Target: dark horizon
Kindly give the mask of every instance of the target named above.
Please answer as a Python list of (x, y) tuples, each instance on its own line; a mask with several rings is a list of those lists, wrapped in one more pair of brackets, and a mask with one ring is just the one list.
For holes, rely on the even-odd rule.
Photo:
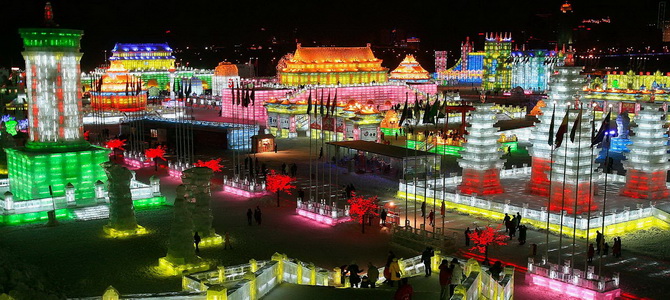
[[(481, 48), (481, 37), (477, 34), (485, 32), (512, 32), (516, 44), (533, 41), (540, 45), (552, 43), (556, 38), (556, 20), (562, 1), (463, 0), (451, 1), (447, 6), (430, 1), (415, 1), (403, 8), (378, 1), (357, 2), (355, 6), (345, 3), (329, 8), (312, 1), (247, 3), (194, 0), (189, 1), (159, 0), (138, 1), (120, 0), (113, 2), (77, 0), (53, 0), (52, 5), (56, 21), (61, 27), (85, 30), (82, 42), (82, 71), (88, 71), (103, 63), (115, 43), (152, 42), (167, 42), (174, 48), (215, 46), (230, 49), (238, 45), (270, 45), (273, 38), (279, 43), (281, 50), (294, 48), (296, 41), (309, 45), (362, 46), (369, 42), (376, 46), (384, 46), (392, 29), (404, 36), (397, 37), (420, 37), (422, 50), (456, 50), (467, 35)], [(655, 34), (648, 24), (656, 21), (658, 1), (643, 0), (635, 2), (636, 15), (628, 15), (632, 6), (629, 1), (579, 0), (571, 2), (577, 19), (611, 17), (612, 23), (604, 35), (602, 43), (622, 45), (660, 44), (660, 36), (655, 40), (649, 38)], [(0, 67), (23, 66), (22, 49), (18, 28), (42, 26), (43, 10), (46, 0), (4, 2), (7, 13), (4, 26), (0, 28), (0, 36), (5, 43), (0, 50)], [(222, 54), (219, 60), (229, 59)]]

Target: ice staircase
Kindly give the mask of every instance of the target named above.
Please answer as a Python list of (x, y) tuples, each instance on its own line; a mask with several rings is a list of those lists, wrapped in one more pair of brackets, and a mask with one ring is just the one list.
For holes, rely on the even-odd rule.
[(109, 209), (107, 205), (96, 205), (98, 206), (85, 207), (74, 210), (74, 216), (76, 220), (83, 221), (99, 219), (104, 219), (109, 217)]
[(500, 113), (498, 113), (497, 112), (496, 117), (498, 121), (511, 120), (513, 119), (508, 113), (504, 112)]

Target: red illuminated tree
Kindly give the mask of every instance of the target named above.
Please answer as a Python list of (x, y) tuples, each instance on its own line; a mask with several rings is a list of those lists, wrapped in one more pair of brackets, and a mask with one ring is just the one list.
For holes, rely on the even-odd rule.
[(159, 158), (163, 160), (166, 160), (164, 156), (166, 152), (165, 151), (165, 147), (163, 146), (158, 146), (155, 148), (150, 148), (145, 150), (145, 156), (150, 159), (155, 159)]
[(362, 226), (362, 231), (364, 234), (364, 224), (366, 215), (369, 219), (371, 217), (378, 216), (377, 209), (378, 207), (377, 202), (378, 200), (376, 196), (365, 198), (361, 196), (356, 196), (355, 193), (352, 193), (352, 197), (348, 200), (349, 206), (350, 204), (349, 214), (352, 219), (353, 220), (360, 223)]
[(197, 160), (199, 161), (194, 164), (196, 167), (205, 167), (209, 168), (214, 172), (218, 172), (222, 171), (221, 158), (217, 158), (219, 159), (214, 159), (207, 161)]
[(126, 140), (124, 138), (123, 140), (117, 139), (112, 139), (105, 142), (105, 147), (114, 150), (119, 149), (125, 151), (125, 149), (123, 148), (126, 144)]
[(297, 187), (291, 184), (296, 179), (287, 175), (279, 174), (274, 170), (270, 170), (270, 174), (267, 175), (266, 180), (266, 189), (271, 192), (277, 194), (277, 207), (279, 207), (279, 192), (283, 191), (290, 195), (291, 195), (290, 189)]
[(507, 235), (499, 233), (501, 225), (498, 225), (498, 227), (494, 229), (494, 228), (487, 226), (482, 230), (476, 230), (470, 233), (470, 238), (474, 245), (473, 247), (468, 250), (472, 251), (476, 250), (481, 253), (485, 254), (485, 261), (488, 261), (488, 247), (491, 245), (506, 245)]
[(158, 165), (158, 160), (159, 158), (165, 161), (166, 160), (164, 156), (165, 154), (165, 147), (160, 145), (155, 148), (150, 148), (145, 150), (145, 156), (154, 162), (156, 172), (158, 170), (157, 163)]

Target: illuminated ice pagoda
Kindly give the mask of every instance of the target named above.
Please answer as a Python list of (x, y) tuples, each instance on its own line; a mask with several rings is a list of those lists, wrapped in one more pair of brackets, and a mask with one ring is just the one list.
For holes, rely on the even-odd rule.
[[(591, 210), (595, 209), (595, 204), (591, 200), (594, 188), (591, 183), (593, 162), (596, 156), (596, 149), (591, 147), (591, 127), (592, 113), (586, 109), (582, 109), (582, 119), (578, 128), (572, 129), (581, 110), (570, 108), (568, 112), (568, 128), (561, 146), (554, 150), (553, 163), (551, 178), (551, 201), (549, 209), (553, 211), (565, 211), (569, 214), (575, 213), (579, 214), (588, 210), (591, 202)], [(556, 125), (561, 123), (563, 115), (557, 118)], [(574, 141), (571, 141), (570, 136), (574, 129)]]
[[(531, 175), (528, 187), (530, 193), (543, 196), (549, 196), (549, 175), (552, 146), (549, 145), (549, 136), (550, 132), (556, 133), (568, 106), (574, 104), (574, 96), (582, 90), (584, 83), (584, 77), (580, 75), (582, 67), (556, 67), (554, 75), (550, 77), (549, 88), (549, 101), (542, 115), (538, 116), (539, 120), (532, 129), (531, 134), (530, 141), (532, 145), (529, 149), (529, 153), (531, 157)], [(554, 120), (554, 129), (550, 130), (553, 108), (555, 107)]]
[(345, 85), (376, 82), (380, 83), (388, 81), (388, 69), (381, 66), (382, 60), (375, 57), (372, 52), (370, 43), (363, 47), (303, 47), (298, 42), (296, 52), (284, 60), (286, 66), (281, 66), (278, 71), (279, 83), (289, 86), (308, 85), (333, 85), (340, 84)]
[(91, 105), (93, 109), (127, 112), (132, 111), (139, 111), (145, 109), (147, 104), (147, 92), (143, 88), (143, 82), (138, 78), (128, 73), (128, 72), (119, 61), (112, 61), (110, 66), (105, 75), (101, 76), (102, 82), (98, 90), (94, 89), (90, 92), (91, 96)]
[(395, 70), (391, 71), (390, 77), (389, 79), (393, 81), (412, 82), (427, 82), (430, 78), (429, 72), (424, 69), (418, 62), (412, 54), (408, 54), (399, 65)]
[(478, 104), (475, 109), (471, 114), (470, 124), (467, 128), (466, 142), (463, 146), (463, 150), (460, 152), (461, 158), (457, 161), (463, 170), (462, 177), (462, 182), (458, 187), (459, 191), (464, 194), (475, 194), (479, 195), (496, 194), (503, 192), (503, 188), (500, 183), (500, 170), (503, 166), (504, 160), (500, 158), (501, 154), (499, 150), (500, 145), (498, 141), (499, 136), (498, 132), (499, 128), (494, 127), (496, 120), (496, 113), (493, 109), (493, 104)]
[(643, 103), (643, 109), (636, 116), (637, 127), (635, 131), (635, 135), (631, 137), (633, 144), (629, 146), (631, 152), (625, 154), (627, 159), (623, 162), (626, 169), (626, 183), (620, 192), (622, 195), (634, 198), (655, 200), (665, 198), (670, 194), (666, 185), (667, 176), (667, 172), (670, 167), (667, 140), (666, 131), (664, 127), (665, 114), (662, 110), (662, 104), (652, 103)]
[[(100, 164), (109, 160), (110, 150), (89, 144), (84, 138), (82, 116), (82, 102), (80, 96), (80, 60), (82, 56), (80, 49), (80, 41), (84, 31), (56, 27), (51, 20), (47, 19), (48, 28), (24, 28), (18, 30), (25, 44), (23, 54), (26, 65), (29, 131), (29, 139), (24, 147), (6, 149), (8, 160), (9, 192), (5, 184), (0, 189), (4, 190), (3, 197), (0, 221), (11, 224), (46, 218), (46, 211), (55, 210), (56, 217), (68, 217), (70, 208), (95, 205), (107, 201), (103, 186), (108, 177)], [(159, 195), (157, 179), (152, 186), (132, 181), (134, 200), (139, 196), (145, 197), (147, 201), (159, 200), (164, 201), (163, 197), (153, 198)], [(47, 17), (51, 17), (49, 4), (47, 6)]]

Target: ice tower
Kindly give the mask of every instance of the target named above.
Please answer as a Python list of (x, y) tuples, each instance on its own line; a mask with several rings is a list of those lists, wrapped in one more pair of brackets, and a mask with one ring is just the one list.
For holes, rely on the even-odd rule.
[(530, 193), (543, 196), (549, 196), (549, 174), (551, 162), (551, 151), (552, 147), (549, 142), (550, 126), (553, 113), (554, 121), (554, 127), (552, 132), (556, 133), (564, 115), (569, 105), (574, 105), (575, 96), (581, 92), (584, 84), (584, 77), (580, 75), (582, 67), (575, 67), (564, 66), (555, 68), (549, 83), (549, 100), (543, 114), (539, 118), (540, 122), (533, 127), (531, 133), (530, 141), (532, 145), (529, 149), (529, 153), (532, 158), (532, 164), (530, 181), (528, 187)]
[[(578, 126), (574, 131), (574, 142), (570, 137), (581, 109), (569, 109), (568, 114), (568, 129), (564, 136), (562, 145), (554, 151), (554, 160), (551, 177), (551, 202), (549, 207), (551, 211), (565, 211), (570, 214), (583, 212), (588, 210), (590, 204), (593, 211), (595, 207), (594, 201), (590, 201), (595, 187), (591, 185), (593, 164), (592, 163), (596, 156), (595, 149), (591, 148), (591, 125), (592, 113), (585, 108), (582, 111), (582, 119)], [(557, 116), (556, 124), (560, 124), (564, 115), (560, 115), (560, 120)]]
[[(26, 82), (28, 105), (29, 133), (30, 137), (25, 147), (16, 149), (6, 149), (8, 157), (8, 171), (12, 192), (16, 201), (51, 198), (50, 188), (55, 197), (66, 195), (66, 185), (74, 186), (74, 198), (77, 203), (71, 203), (69, 199), (67, 204), (86, 204), (87, 199), (95, 203), (95, 181), (106, 181), (106, 175), (100, 163), (108, 160), (109, 150), (91, 145), (83, 138), (82, 105), (80, 94), (80, 60), (82, 56), (80, 49), (80, 41), (84, 31), (50, 27), (46, 28), (24, 28), (18, 30), (24, 42), (23, 56), (26, 66)], [(45, 15), (47, 26), (53, 25), (53, 16), (48, 2)]]
[(458, 187), (460, 192), (466, 194), (476, 194), (481, 195), (502, 193), (503, 189), (500, 183), (500, 170), (504, 162), (500, 157), (498, 137), (498, 128), (493, 126), (496, 122), (496, 115), (492, 108), (494, 104), (477, 104), (475, 109), (471, 114), (470, 126), (467, 127), (466, 143), (464, 144), (463, 149), (460, 153), (462, 158), (457, 161), (463, 169), (462, 183)]
[(670, 167), (667, 140), (666, 131), (664, 127), (665, 114), (661, 109), (663, 104), (651, 103), (643, 103), (643, 110), (639, 111), (636, 117), (637, 127), (635, 131), (635, 136), (630, 137), (633, 143), (629, 146), (630, 152), (625, 154), (627, 160), (623, 162), (627, 171), (626, 178), (626, 183), (620, 193), (625, 196), (642, 199), (650, 199), (654, 200), (668, 197), (670, 193), (666, 185), (667, 176), (667, 172)]

